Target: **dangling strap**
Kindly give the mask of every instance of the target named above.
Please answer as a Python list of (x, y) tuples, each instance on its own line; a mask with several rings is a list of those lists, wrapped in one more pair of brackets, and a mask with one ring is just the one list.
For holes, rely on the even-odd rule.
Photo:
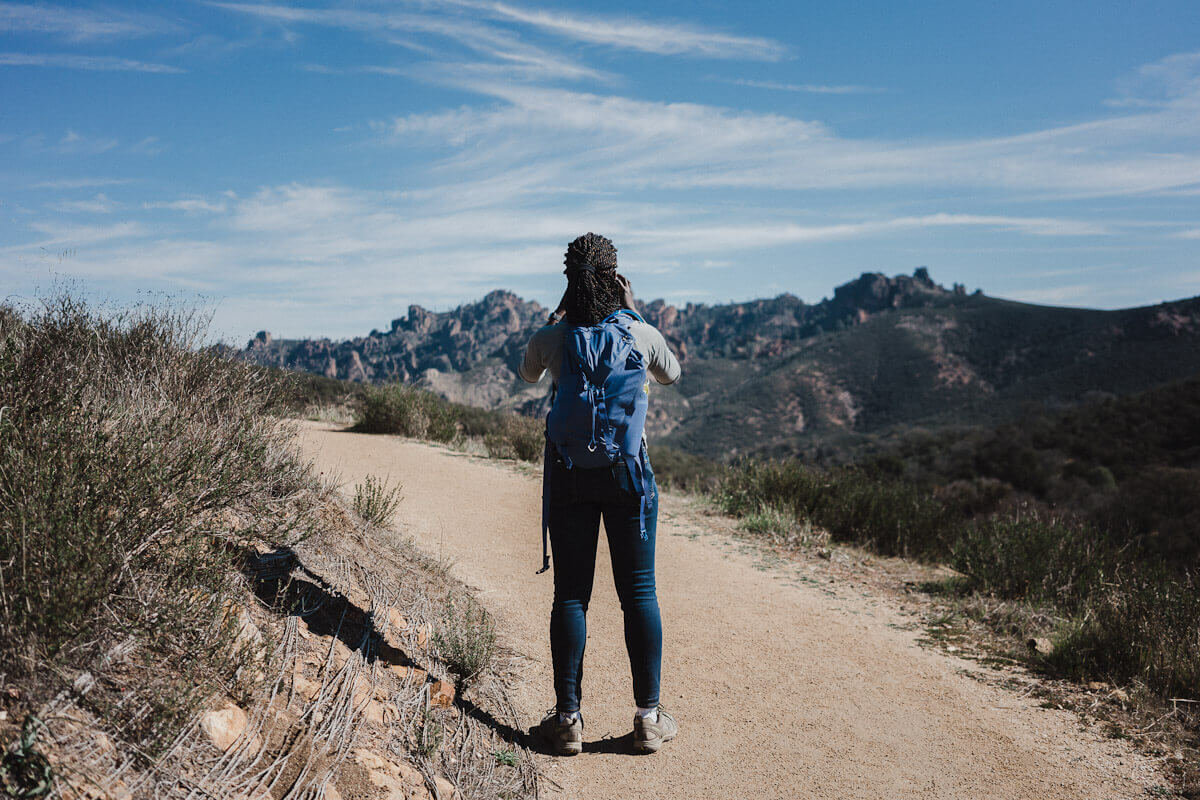
[[(548, 535), (549, 517), (551, 461), (552, 448), (547, 429), (543, 458), (542, 520), (543, 566), (534, 574), (541, 574), (547, 571), (550, 566), (549, 533)], [(553, 383), (550, 398), (550, 404), (552, 408), (557, 396), (557, 383)]]
[(534, 574), (542, 574), (550, 568), (550, 557), (548, 531), (549, 508), (550, 498), (551, 444), (548, 437), (544, 448), (543, 463), (544, 469), (542, 499), (542, 520), (543, 566)]
[(650, 487), (649, 475), (645, 465), (648, 458), (644, 444), (643, 444), (637, 456), (627, 458), (626, 462), (631, 478), (640, 486), (639, 529), (640, 538), (645, 542), (648, 538), (646, 530), (646, 517), (650, 501), (653, 497), (653, 493)]

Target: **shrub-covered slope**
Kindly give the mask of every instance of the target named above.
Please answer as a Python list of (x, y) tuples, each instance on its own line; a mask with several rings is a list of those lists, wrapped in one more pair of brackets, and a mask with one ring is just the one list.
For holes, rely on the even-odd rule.
[[(483, 798), (534, 796), (537, 778), (527, 751), (515, 741), (502, 673), (489, 621), (467, 589), (385, 526), (402, 493), (389, 483), (369, 481), (358, 489), (363, 517), (349, 511), (330, 476), (318, 476), (298, 454), (293, 428), (275, 414), (295, 398), (277, 373), (200, 348), (204, 327), (188, 316), (150, 309), (104, 315), (64, 297), (25, 312), (0, 307), (0, 749), (0, 795), (31, 798), (340, 797), (446, 797), (459, 791)], [(464, 713), (483, 708), (491, 726)]]

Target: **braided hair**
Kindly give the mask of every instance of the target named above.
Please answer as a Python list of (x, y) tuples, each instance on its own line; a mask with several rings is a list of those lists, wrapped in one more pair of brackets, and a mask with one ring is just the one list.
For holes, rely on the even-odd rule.
[(576, 326), (596, 325), (621, 307), (623, 291), (617, 279), (617, 266), (616, 249), (608, 238), (590, 232), (570, 242), (564, 258), (565, 271), (568, 281), (568, 294), (566, 306), (566, 316), (569, 323)]

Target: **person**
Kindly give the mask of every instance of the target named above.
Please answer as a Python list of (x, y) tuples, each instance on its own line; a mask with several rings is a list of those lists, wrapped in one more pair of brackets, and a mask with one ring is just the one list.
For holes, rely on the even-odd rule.
[[(641, 451), (633, 460), (615, 459), (611, 465), (587, 468), (564, 459), (551, 442), (547, 447), (544, 509), (553, 559), (554, 598), (549, 622), (556, 705), (538, 727), (558, 755), (574, 755), (582, 751), (581, 679), (586, 636), (586, 615), (593, 584), (599, 525), (603, 518), (611, 556), (614, 579), (624, 617), (625, 638), (631, 669), (635, 705), (633, 745), (638, 752), (655, 752), (678, 733), (678, 724), (659, 702), (662, 632), (655, 582), (655, 539), (658, 497), (643, 438), (639, 435)], [(567, 337), (580, 327), (599, 326), (622, 308), (618, 320), (633, 337), (633, 348), (640, 353), (646, 372), (634, 374), (636, 392), (650, 392), (646, 373), (662, 384), (672, 384), (680, 378), (680, 366), (661, 333), (637, 315), (630, 281), (617, 272), (616, 249), (608, 238), (590, 233), (571, 241), (564, 258), (567, 287), (559, 306), (529, 341), (519, 373), (524, 380), (535, 384), (548, 369), (557, 390), (562, 376)]]

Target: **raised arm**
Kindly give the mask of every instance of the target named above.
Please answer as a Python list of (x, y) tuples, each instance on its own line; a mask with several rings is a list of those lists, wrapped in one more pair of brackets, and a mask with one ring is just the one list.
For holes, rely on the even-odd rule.
[(656, 382), (666, 385), (675, 383), (681, 377), (681, 367), (662, 334), (655, 328), (647, 324), (649, 344), (647, 356), (648, 362), (647, 369)]
[(519, 376), (528, 383), (536, 383), (540, 380), (548, 365), (549, 354), (548, 337), (553, 331), (549, 323), (533, 334), (526, 348), (522, 362), (518, 369)]
[[(675, 383), (681, 375), (681, 369), (677, 359), (670, 349), (663, 335), (654, 327), (646, 323), (644, 331), (646, 340), (647, 370), (658, 383), (665, 385)], [(622, 289), (622, 307), (636, 312), (636, 306), (630, 280), (623, 275), (617, 274), (617, 279)]]

